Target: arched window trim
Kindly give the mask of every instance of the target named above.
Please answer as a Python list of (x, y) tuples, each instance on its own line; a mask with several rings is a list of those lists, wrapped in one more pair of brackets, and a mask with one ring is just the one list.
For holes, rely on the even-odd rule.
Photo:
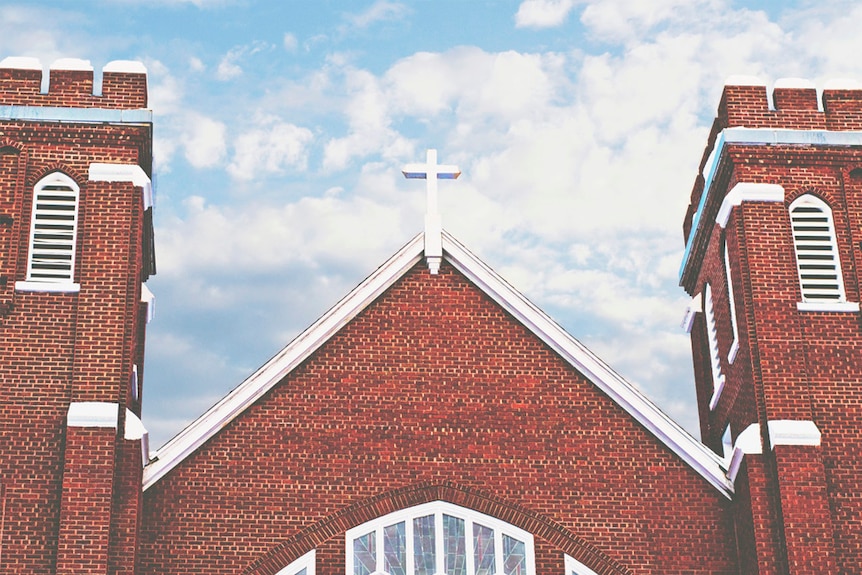
[[(78, 210), (79, 206), (80, 188), (74, 180), (62, 172), (52, 172), (43, 178), (34, 186), (29, 239), (26, 279), (22, 282), (16, 282), (16, 289), (22, 291), (79, 292), (80, 286), (74, 282), (77, 246)], [(45, 225), (62, 226), (46, 231)], [(60, 258), (64, 253), (68, 253), (68, 258)], [(60, 263), (55, 265), (51, 262), (55, 259)]]
[(788, 207), (801, 299), (796, 306), (803, 311), (859, 311), (858, 303), (847, 302), (845, 289), (832, 212), (830, 205), (811, 193), (800, 196)]
[[(432, 573), (446, 573), (451, 571), (445, 569), (445, 540), (442, 516), (447, 515), (464, 521), (465, 557), (465, 574), (472, 575), (475, 571), (475, 559), (471, 528), (477, 534), (476, 525), (492, 529), (494, 533), (494, 554), (496, 566), (491, 572), (501, 575), (535, 575), (535, 556), (533, 536), (529, 533), (508, 523), (473, 510), (442, 501), (435, 501), (400, 510), (377, 518), (347, 531), (345, 536), (346, 575), (358, 575), (364, 571), (357, 568), (355, 560), (355, 541), (373, 534), (375, 558), (375, 570), (368, 573), (375, 574), (389, 573), (385, 570), (385, 551), (383, 543), (384, 529), (394, 527), (403, 522), (405, 526), (406, 556), (405, 574), (410, 575), (414, 572), (410, 570), (414, 563), (413, 519), (434, 516), (435, 549), (434, 556), (436, 565)], [(504, 536), (524, 544), (524, 569), (512, 571), (503, 567), (503, 544)]]
[(714, 410), (718, 403), (725, 384), (725, 378), (722, 372), (721, 365), (717, 334), (717, 325), (715, 315), (711, 286), (707, 283), (704, 289), (704, 314), (709, 348), (710, 362), (714, 389), (709, 406), (710, 410)]
[(597, 575), (594, 571), (582, 563), (578, 561), (569, 555), (565, 555), (565, 575)]
[(295, 560), (287, 566), (276, 573), (276, 575), (315, 575), (315, 570), (316, 554), (315, 550), (312, 550), (301, 557)]

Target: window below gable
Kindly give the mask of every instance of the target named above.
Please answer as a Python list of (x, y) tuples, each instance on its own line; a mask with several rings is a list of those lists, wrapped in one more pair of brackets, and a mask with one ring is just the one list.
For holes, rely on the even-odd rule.
[(315, 575), (315, 552), (313, 549), (284, 568), (278, 571), (276, 575)]
[(533, 537), (529, 533), (493, 517), (447, 503), (438, 501), (395, 512), (349, 530), (346, 534), (347, 575), (370, 575), (378, 573), (392, 575), (432, 575), (436, 574), (457, 575), (535, 575)]

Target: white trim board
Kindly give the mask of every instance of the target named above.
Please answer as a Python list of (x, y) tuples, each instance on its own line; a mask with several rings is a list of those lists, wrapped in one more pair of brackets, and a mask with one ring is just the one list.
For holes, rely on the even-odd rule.
[[(730, 500), (734, 485), (726, 478), (723, 460), (672, 420), (642, 394), (451, 236), (445, 230), (442, 235), (444, 259), (448, 262), (606, 394), (725, 496)], [(422, 259), (424, 239), (421, 233), (268, 362), (220, 401), (152, 455), (152, 462), (144, 469), (143, 489), (146, 490), (271, 389)]]

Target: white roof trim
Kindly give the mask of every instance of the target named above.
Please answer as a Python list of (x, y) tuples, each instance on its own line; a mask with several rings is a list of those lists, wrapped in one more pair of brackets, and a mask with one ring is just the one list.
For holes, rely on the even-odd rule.
[[(722, 459), (689, 434), (631, 385), (457, 241), (445, 231), (442, 235), (444, 258), (623, 408), (724, 495), (730, 499), (734, 486), (726, 477)], [(151, 462), (144, 470), (143, 489), (147, 489), (267, 392), (401, 277), (422, 258), (424, 238), (421, 233), (273, 358), (204, 414), (153, 454)]]
[(247, 379), (157, 451), (151, 454), (151, 463), (144, 469), (143, 486), (144, 491), (167, 473), (278, 383), (283, 377), (300, 364), (400, 278), (423, 257), (423, 235), (419, 234), (332, 308)]

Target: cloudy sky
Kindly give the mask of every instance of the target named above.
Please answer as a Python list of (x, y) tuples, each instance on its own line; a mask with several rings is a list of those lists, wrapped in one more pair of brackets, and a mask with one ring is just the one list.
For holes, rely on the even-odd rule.
[(401, 165), (424, 159), (426, 148), (438, 148), (441, 162), (460, 165), (464, 175), (456, 182), (441, 182), (440, 207), (445, 228), (697, 436), (689, 341), (680, 324), (688, 299), (678, 284), (677, 272), (683, 248), (681, 222), (725, 78), (737, 74), (758, 76), (768, 84), (785, 77), (806, 77), (820, 86), (833, 77), (862, 79), (862, 6), (853, 1), (609, 0), (302, 0), (282, 1), (224, 0), (0, 1), (0, 56), (37, 56), (47, 66), (61, 56), (91, 60), (99, 82), (101, 66), (115, 59), (138, 59), (146, 64), (155, 126), (157, 275), (148, 282), (158, 301), (148, 335), (143, 417), (155, 449), (255, 370), (423, 228), (423, 184), (402, 179)]

